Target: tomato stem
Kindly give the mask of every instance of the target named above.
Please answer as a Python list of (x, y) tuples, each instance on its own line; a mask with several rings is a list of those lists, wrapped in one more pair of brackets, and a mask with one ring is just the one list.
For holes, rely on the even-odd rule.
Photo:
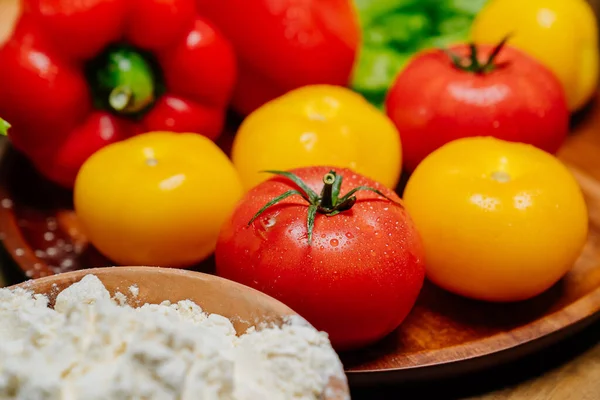
[(403, 206), (377, 189), (367, 186), (359, 186), (354, 188), (341, 197), (339, 197), (342, 181), (342, 177), (332, 170), (323, 176), (323, 187), (319, 196), (303, 181), (296, 175), (290, 172), (284, 171), (264, 171), (287, 178), (295, 184), (298, 188), (289, 190), (271, 200), (262, 207), (251, 219), (248, 223), (249, 226), (261, 215), (268, 209), (289, 197), (296, 195), (300, 196), (308, 203), (307, 220), (307, 237), (309, 245), (312, 244), (315, 218), (317, 213), (323, 214), (330, 217), (351, 209), (357, 200), (355, 194), (359, 191), (371, 191), (399, 206)]
[(321, 206), (324, 208), (329, 208), (329, 209), (334, 207), (335, 201), (333, 197), (333, 185), (336, 179), (335, 173), (329, 173), (324, 176), (323, 181), (324, 185), (321, 194)]
[(485, 63), (480, 63), (478, 53), (478, 49), (476, 43), (470, 43), (469, 46), (470, 52), (467, 58), (457, 54), (448, 49), (442, 49), (449, 57), (455, 67), (466, 72), (478, 74), (485, 74), (494, 71), (499, 66), (495, 62), (497, 57), (506, 44), (508, 40), (513, 34), (508, 34), (494, 47)]

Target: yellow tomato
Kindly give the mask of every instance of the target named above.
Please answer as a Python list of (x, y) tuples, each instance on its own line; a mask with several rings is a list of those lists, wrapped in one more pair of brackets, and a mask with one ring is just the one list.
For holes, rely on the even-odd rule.
[(94, 154), (82, 166), (76, 179), (74, 190), (74, 203), (76, 214), (91, 242), (104, 255), (121, 265), (153, 265), (165, 267), (186, 267), (202, 260), (213, 252), (221, 225), (230, 214), (243, 192), (237, 172), (227, 157), (213, 142), (201, 135), (189, 133), (150, 132), (107, 146)]
[(585, 104), (594, 95), (597, 86), (599, 69), (598, 40), (598, 30), (595, 14), (586, 0), (492, 0), (487, 3), (474, 20), (471, 33), (472, 39), (476, 42), (488, 43), (498, 42), (508, 34), (513, 34), (508, 43), (530, 54), (551, 69), (562, 83), (567, 95), (570, 110), (576, 110)]
[(354, 170), (392, 188), (398, 183), (401, 167), (401, 149), (400, 136), (390, 119), (358, 94), (344, 87), (324, 85), (312, 85), (294, 90), (262, 106), (247, 117), (238, 130), (232, 148), (232, 159), (246, 190), (271, 177), (262, 170), (287, 170), (300, 167), (326, 165)]
[(573, 265), (586, 241), (588, 225), (586, 205), (579, 187), (569, 170), (555, 157), (530, 145), (508, 142), (492, 138), (475, 137), (457, 140), (449, 143), (432, 153), (418, 166), (408, 181), (404, 194), (404, 203), (424, 241), (428, 279), (443, 288), (471, 298), (492, 301), (515, 301), (530, 298), (546, 290), (560, 279)]

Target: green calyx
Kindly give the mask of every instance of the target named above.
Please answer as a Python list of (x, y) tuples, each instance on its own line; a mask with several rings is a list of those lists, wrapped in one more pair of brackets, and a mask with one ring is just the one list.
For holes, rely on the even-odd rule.
[(373, 192), (393, 203), (400, 206), (400, 204), (387, 196), (377, 189), (367, 186), (359, 186), (352, 189), (342, 196), (339, 195), (343, 177), (332, 170), (323, 176), (323, 187), (319, 195), (315, 192), (303, 181), (296, 175), (290, 172), (269, 170), (264, 172), (275, 174), (286, 178), (293, 182), (298, 188), (287, 191), (276, 197), (263, 206), (252, 218), (247, 224), (250, 225), (269, 208), (277, 204), (287, 198), (296, 195), (302, 197), (308, 204), (307, 227), (309, 245), (311, 244), (313, 235), (315, 218), (317, 213), (323, 214), (330, 217), (351, 209), (357, 200), (355, 194), (359, 191), (368, 191)]
[(8, 122), (1, 118), (0, 119), (0, 136), (7, 136), (8, 132), (8, 130), (11, 126)]
[(99, 108), (106, 109), (120, 115), (134, 115), (148, 109), (154, 102), (158, 95), (160, 74), (157, 68), (157, 63), (153, 60), (151, 55), (125, 45), (112, 45), (86, 65), (86, 74)]
[(479, 60), (477, 47), (475, 43), (469, 43), (470, 53), (467, 57), (463, 57), (447, 49), (442, 49), (449, 57), (455, 67), (466, 72), (478, 74), (485, 74), (494, 71), (499, 66), (495, 62), (497, 57), (507, 42), (511, 35), (507, 35), (495, 46), (485, 62), (481, 63)]

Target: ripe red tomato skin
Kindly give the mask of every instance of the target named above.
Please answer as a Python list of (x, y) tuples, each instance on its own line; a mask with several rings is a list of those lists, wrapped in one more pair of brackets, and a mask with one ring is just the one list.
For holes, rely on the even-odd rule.
[[(267, 293), (283, 302), (300, 314), (318, 329), (327, 331), (335, 349), (343, 350), (365, 346), (382, 338), (398, 327), (412, 308), (421, 289), (425, 275), (423, 250), (420, 237), (404, 208), (393, 204), (371, 192), (359, 192), (357, 202), (351, 210), (332, 217), (317, 214), (312, 245), (308, 245), (306, 222), (308, 205), (298, 196), (291, 197), (267, 211), (249, 227), (247, 222), (269, 200), (295, 186), (283, 178), (274, 178), (255, 187), (245, 195), (229, 220), (223, 225), (215, 251), (217, 274)], [(399, 202), (398, 197), (388, 189), (347, 169), (335, 170), (344, 177), (341, 194), (359, 185), (372, 185)], [(319, 194), (322, 186), (322, 178), (332, 167), (310, 167), (292, 170)]]
[[(425, 51), (417, 55), (398, 76), (390, 89), (386, 102), (387, 115), (394, 121), (402, 137), (404, 163), (407, 170), (412, 171), (427, 155), (444, 144), (458, 138), (476, 136), (493, 136), (501, 139), (528, 143), (550, 153), (555, 153), (566, 138), (568, 132), (569, 113), (564, 92), (559, 81), (548, 69), (521, 51), (506, 45), (497, 58), (497, 64), (505, 64), (487, 74), (475, 74), (463, 71), (453, 66), (448, 56), (440, 50)], [(480, 57), (485, 61), (493, 46), (478, 45)], [(468, 49), (465, 44), (452, 47), (457, 54), (468, 55)]]

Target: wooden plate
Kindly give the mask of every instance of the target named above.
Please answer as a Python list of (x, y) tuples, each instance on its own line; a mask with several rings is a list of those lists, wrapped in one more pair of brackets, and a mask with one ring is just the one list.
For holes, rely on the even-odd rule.
[[(470, 371), (513, 359), (552, 343), (592, 322), (600, 308), (600, 157), (600, 106), (592, 106), (560, 152), (560, 157), (572, 170), (584, 191), (589, 209), (590, 230), (587, 245), (572, 271), (560, 282), (542, 295), (528, 301), (512, 304), (492, 304), (468, 300), (451, 294), (427, 283), (414, 309), (400, 328), (378, 344), (362, 350), (341, 355), (346, 367), (350, 383), (356, 385), (392, 381), (397, 382), (436, 378)], [(5, 247), (26, 277), (35, 278), (91, 267), (113, 265), (89, 244), (72, 210), (71, 193), (57, 188), (39, 176), (27, 161), (9, 146), (5, 144), (5, 152), (0, 161), (0, 233), (3, 237)], [(210, 259), (192, 269), (210, 273), (214, 271), (214, 260)], [(221, 144), (224, 149), (229, 148), (231, 135), (225, 135)]]

